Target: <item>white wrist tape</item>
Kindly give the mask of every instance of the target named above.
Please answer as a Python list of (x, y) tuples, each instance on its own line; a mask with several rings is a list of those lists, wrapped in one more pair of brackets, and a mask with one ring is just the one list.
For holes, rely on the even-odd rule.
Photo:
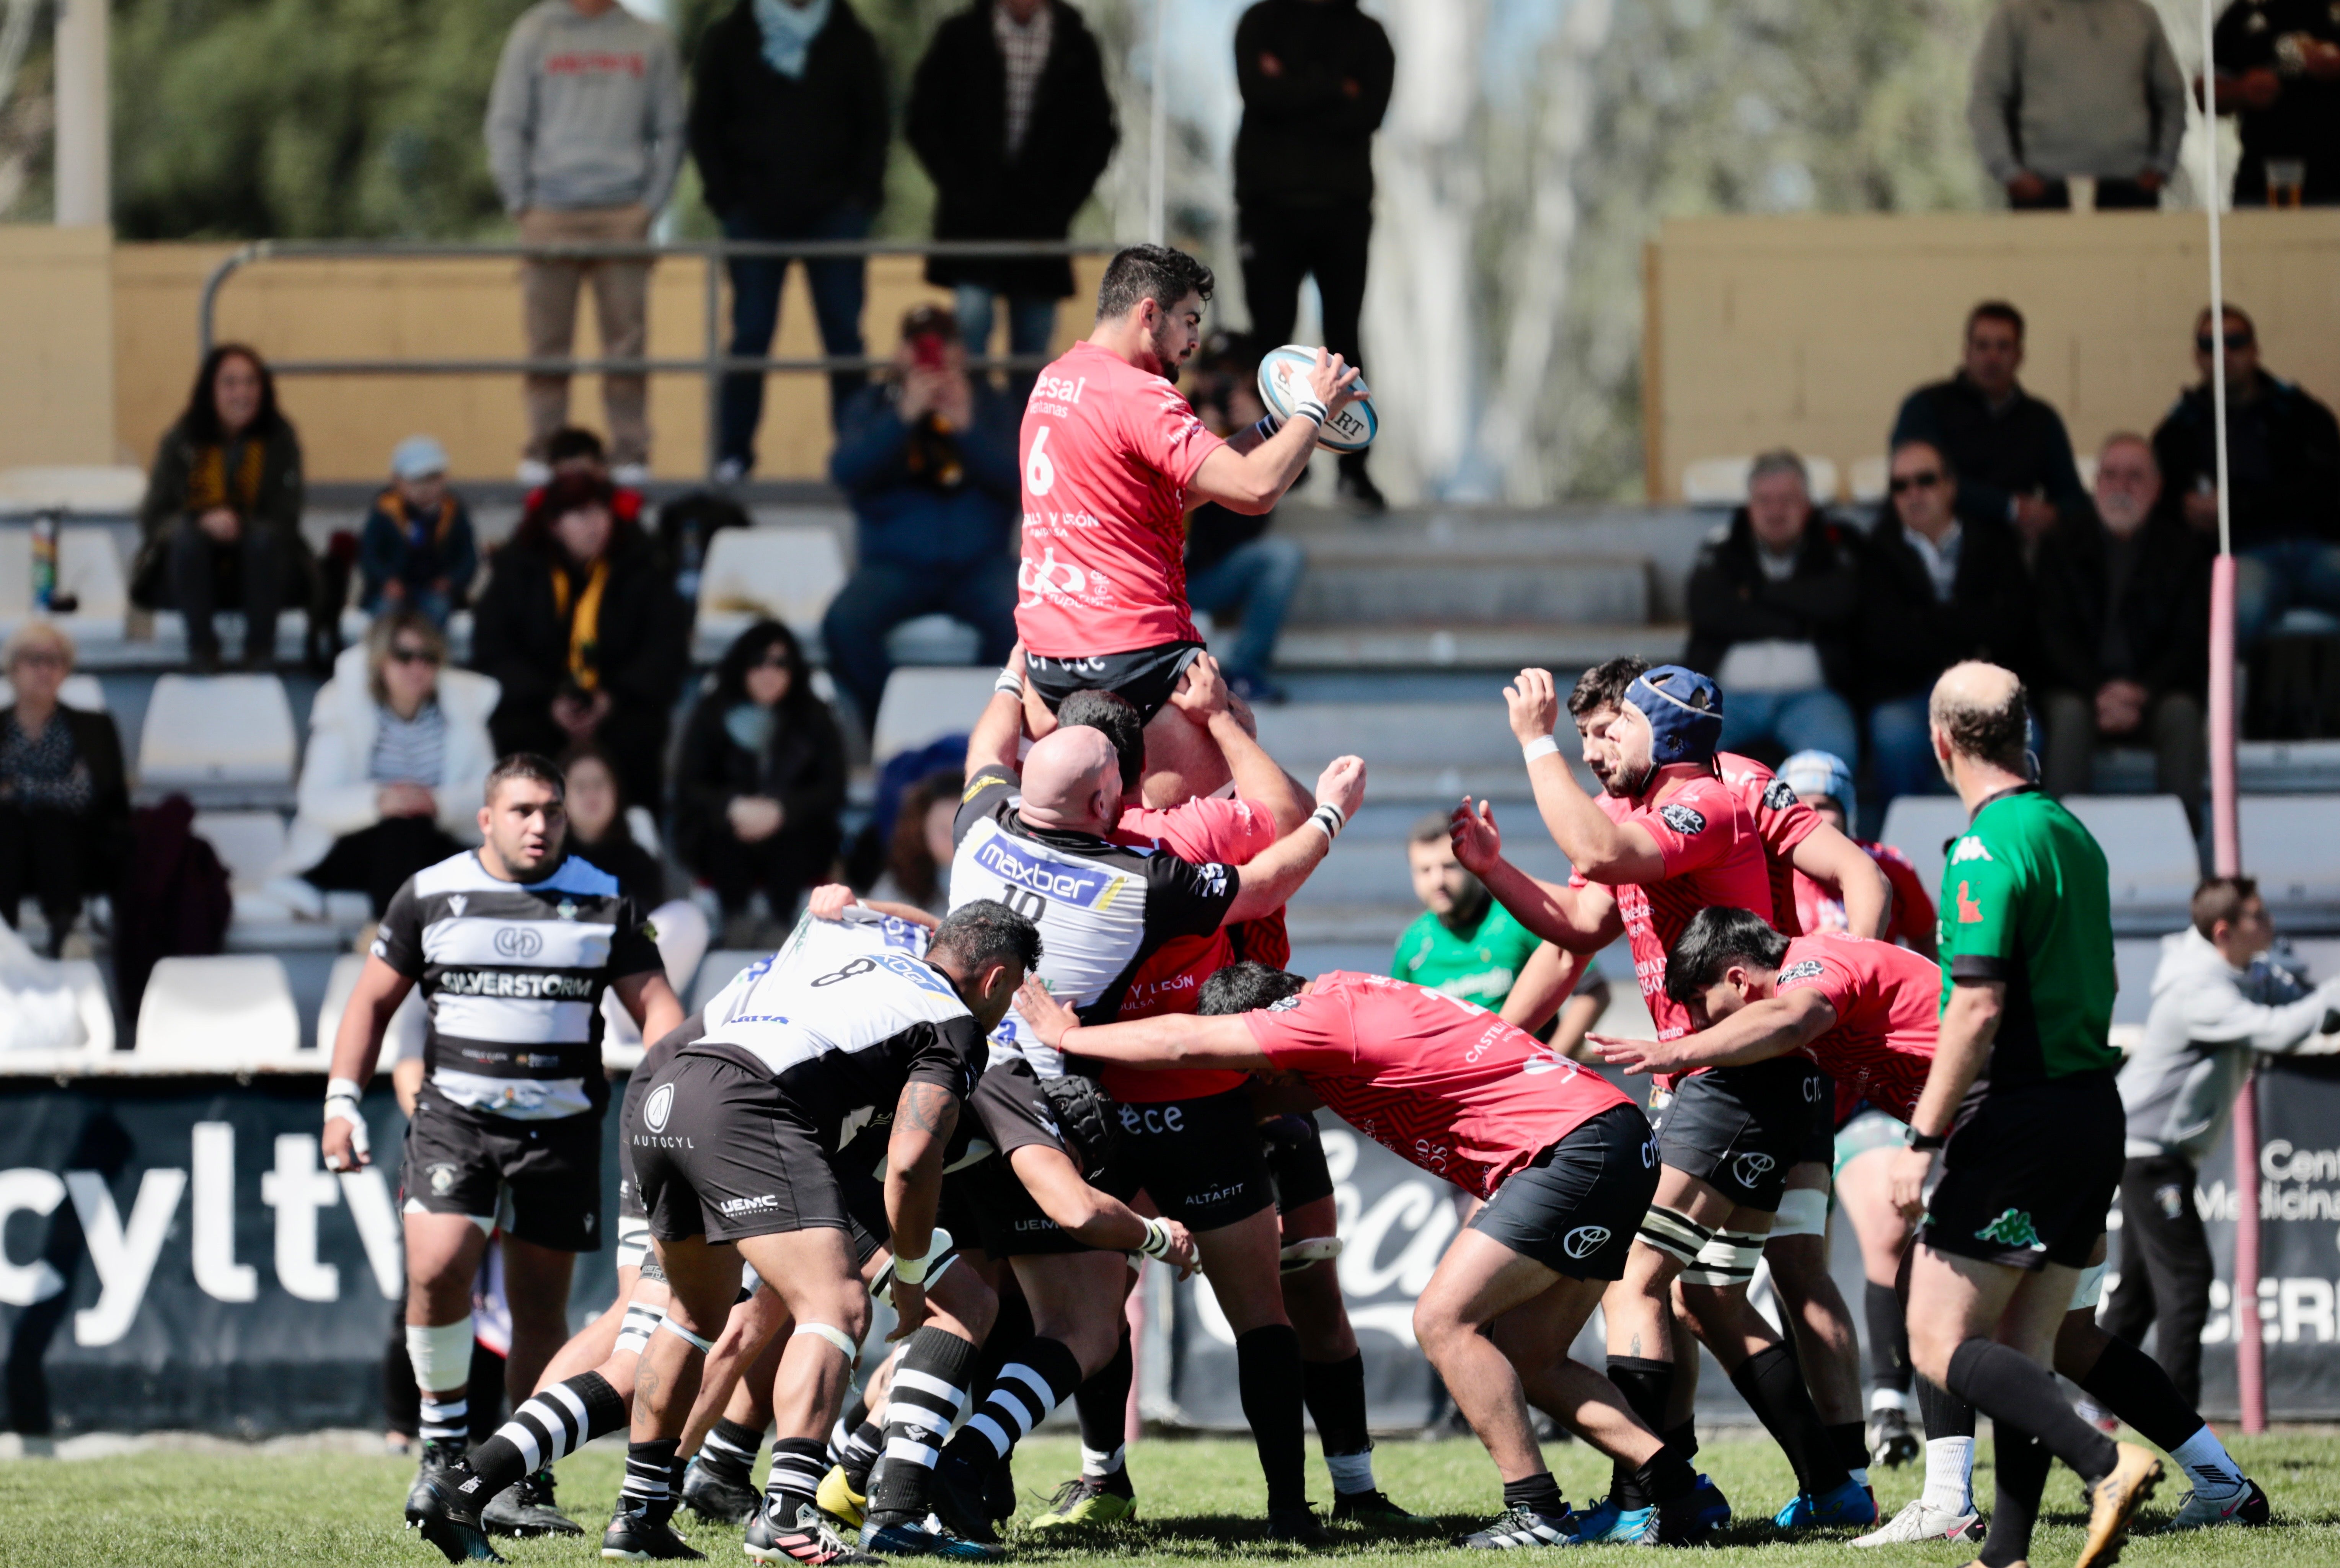
[(1254, 430), (1262, 442), (1271, 439), (1281, 430), (1283, 422), (1271, 412), (1265, 415), (1255, 423)]
[(329, 1102), (338, 1099), (345, 1098), (354, 1101), (362, 1099), (363, 1087), (354, 1079), (343, 1077), (332, 1077), (328, 1082), (324, 1097)]
[(1308, 418), (1321, 428), (1329, 420), (1329, 406), (1311, 392), (1303, 395), (1294, 407), (1293, 418)]
[(924, 1255), (917, 1258), (897, 1257), (893, 1266), (892, 1275), (897, 1283), (913, 1285), (923, 1285), (927, 1276), (927, 1260)]
[(1522, 750), (1523, 760), (1531, 762), (1543, 756), (1556, 754), (1560, 749), (1557, 740), (1554, 737), (1547, 735), (1523, 744)]
[(1345, 817), (1337, 806), (1326, 801), (1315, 807), (1307, 820), (1307, 825), (1314, 827), (1327, 838), (1328, 842), (1336, 839), (1345, 824)]
[(995, 691), (1022, 698), (1024, 689), (1023, 678), (1010, 670), (1003, 669), (995, 680)]
[(362, 1090), (353, 1079), (333, 1078), (329, 1081), (324, 1103), (323, 1122), (328, 1126), (335, 1120), (345, 1121), (351, 1127), (352, 1150), (359, 1156), (370, 1156), (370, 1134), (361, 1110)]
[(1166, 1257), (1173, 1245), (1173, 1237), (1166, 1225), (1161, 1219), (1149, 1217), (1145, 1220), (1145, 1233), (1138, 1250), (1146, 1256), (1159, 1260)]

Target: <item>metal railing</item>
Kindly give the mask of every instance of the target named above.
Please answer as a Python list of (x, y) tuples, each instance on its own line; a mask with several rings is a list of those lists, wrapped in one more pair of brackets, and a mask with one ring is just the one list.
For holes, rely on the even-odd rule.
[[(727, 376), (739, 373), (820, 374), (888, 369), (892, 359), (868, 355), (791, 357), (731, 355), (725, 349), (724, 278), (733, 259), (806, 261), (888, 256), (975, 260), (1006, 260), (1109, 255), (1120, 246), (1088, 243), (1037, 241), (757, 241), (719, 239), (670, 243), (504, 243), (266, 241), (246, 243), (221, 261), (206, 278), (199, 301), (198, 325), (200, 350), (207, 354), (218, 341), (215, 320), (219, 297), (231, 278), (259, 263), (283, 260), (491, 260), (592, 262), (696, 257), (704, 260), (702, 353), (695, 357), (322, 359), (269, 359), (269, 369), (277, 376), (441, 376), (620, 374), (698, 374), (705, 382), (708, 475), (712, 478), (719, 456), (721, 386)], [(969, 370), (1037, 370), (1048, 356), (969, 356)]]

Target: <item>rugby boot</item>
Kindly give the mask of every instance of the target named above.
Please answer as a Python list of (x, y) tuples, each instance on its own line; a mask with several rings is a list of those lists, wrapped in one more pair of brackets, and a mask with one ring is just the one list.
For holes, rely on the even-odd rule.
[(2269, 1500), (2256, 1483), (2246, 1478), (2241, 1490), (2206, 1500), (2198, 1488), (2188, 1492), (2176, 1515), (2165, 1528), (2164, 1533), (2175, 1533), (2226, 1525), (2260, 1526), (2271, 1523)]
[(583, 1535), (583, 1529), (556, 1505), (553, 1472), (548, 1467), (525, 1477), (498, 1494), (481, 1511), (481, 1524), (491, 1533), (522, 1537), (544, 1535)]
[(1720, 1530), (1730, 1523), (1733, 1515), (1729, 1499), (1707, 1474), (1699, 1473), (1692, 1496), (1696, 1503), (1695, 1523), (1700, 1531)]
[(799, 1507), (794, 1525), (777, 1526), (768, 1504), (749, 1521), (742, 1546), (748, 1558), (766, 1564), (798, 1564), (805, 1568), (859, 1568), (884, 1561), (848, 1544), (816, 1509)]
[(663, 1505), (656, 1512), (647, 1509), (620, 1507), (612, 1516), (600, 1549), (603, 1559), (635, 1561), (704, 1560), (704, 1554), (689, 1545), (671, 1528), (669, 1509)]
[(1105, 1477), (1077, 1476), (1060, 1485), (1046, 1509), (1026, 1526), (1035, 1533), (1107, 1526), (1134, 1518), (1138, 1510), (1125, 1466)]
[(1015, 1515), (1018, 1505), (1013, 1474), (1012, 1455), (992, 1465), (984, 1491), (984, 1508), (986, 1515), (996, 1526), (1004, 1527)]
[(407, 1499), (407, 1506), (411, 1516), (421, 1499), (426, 1481), (436, 1478), (442, 1479), (456, 1470), (464, 1458), (464, 1448), (460, 1443), (427, 1440), (420, 1443), (417, 1471)]
[(762, 1494), (750, 1484), (736, 1479), (707, 1463), (704, 1454), (692, 1458), (684, 1474), (679, 1494), (682, 1503), (707, 1522), (736, 1526), (743, 1525), (761, 1504)]
[(1849, 1544), (1858, 1547), (1913, 1543), (1939, 1540), (1979, 1544), (1987, 1533), (1979, 1515), (1972, 1511), (1954, 1513), (1931, 1506), (1919, 1498), (1908, 1503), (1892, 1520), (1876, 1530), (1854, 1539)]
[(922, 1518), (905, 1513), (887, 1515), (872, 1514), (860, 1531), (860, 1546), (881, 1556), (918, 1555), (972, 1561), (990, 1561), (1002, 1555), (1000, 1548), (966, 1540), (951, 1532), (931, 1513)]
[(1547, 1515), (1525, 1504), (1513, 1504), (1481, 1529), (1453, 1538), (1452, 1544), (1464, 1549), (1491, 1551), (1543, 1547), (1566, 1547), (1581, 1542), (1577, 1531), (1581, 1520), (1570, 1510), (1556, 1516)]
[(1875, 1525), (1879, 1514), (1873, 1491), (1849, 1479), (1820, 1497), (1800, 1493), (1774, 1514), (1773, 1524), (1783, 1531), (1821, 1527)]
[(1370, 1528), (1402, 1528), (1429, 1523), (1425, 1518), (1410, 1513), (1377, 1489), (1355, 1493), (1336, 1493), (1332, 1510), (1334, 1523), (1352, 1523)]
[(2117, 1443), (2116, 1469), (2097, 1482), (2090, 1491), (2090, 1513), (2084, 1544), (2073, 1568), (2102, 1568), (2117, 1560), (2122, 1541), (2137, 1509), (2156, 1490), (2165, 1473), (2160, 1460), (2138, 1444)]
[(1916, 1460), (1923, 1452), (1922, 1441), (1911, 1427), (1906, 1413), (1899, 1408), (1881, 1407), (1871, 1412), (1868, 1423), (1867, 1439), (1872, 1465), (1889, 1468), (1897, 1468)]
[(417, 1530), (424, 1540), (441, 1551), (450, 1563), (473, 1562), (505, 1563), (491, 1544), (474, 1507), (461, 1498), (451, 1475), (442, 1473), (421, 1476), (409, 1495), (405, 1513), (407, 1528)]
[(987, 1477), (967, 1460), (945, 1454), (928, 1478), (927, 1503), (942, 1524), (957, 1537), (987, 1545), (996, 1545), (1000, 1538), (987, 1508)]
[[(846, 1525), (858, 1530), (864, 1523), (868, 1500), (866, 1494), (856, 1492), (842, 1464), (832, 1466), (820, 1483), (816, 1494), (817, 1504), (825, 1513)], [(749, 1516), (761, 1505), (760, 1496), (750, 1500)]]
[(1660, 1543), (1661, 1525), (1660, 1512), (1654, 1505), (1627, 1510), (1606, 1499), (1581, 1519), (1580, 1526), (1572, 1543), (1580, 1545), (1617, 1544), (1654, 1546)]
[(1321, 1548), (1332, 1544), (1331, 1534), (1312, 1506), (1271, 1507), (1268, 1511), (1267, 1535), (1269, 1539), (1308, 1548)]

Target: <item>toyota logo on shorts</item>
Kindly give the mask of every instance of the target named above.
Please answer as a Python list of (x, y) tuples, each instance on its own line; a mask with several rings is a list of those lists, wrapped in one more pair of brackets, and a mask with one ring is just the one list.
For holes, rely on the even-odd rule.
[(652, 1090), (644, 1106), (643, 1116), (645, 1124), (652, 1133), (661, 1133), (667, 1125), (670, 1115), (674, 1096), (674, 1088), (671, 1083), (659, 1086)]
[(1752, 1188), (1775, 1167), (1776, 1162), (1772, 1156), (1760, 1153), (1747, 1153), (1737, 1156), (1734, 1166), (1734, 1174), (1740, 1185)]
[(1563, 1249), (1571, 1259), (1580, 1261), (1590, 1256), (1608, 1242), (1612, 1233), (1608, 1227), (1598, 1226), (1584, 1226), (1572, 1230), (1565, 1235), (1562, 1242)]
[(494, 939), (494, 947), (499, 954), (507, 958), (526, 959), (535, 958), (542, 948), (542, 938), (539, 933), (523, 928), (508, 927), (498, 930)]

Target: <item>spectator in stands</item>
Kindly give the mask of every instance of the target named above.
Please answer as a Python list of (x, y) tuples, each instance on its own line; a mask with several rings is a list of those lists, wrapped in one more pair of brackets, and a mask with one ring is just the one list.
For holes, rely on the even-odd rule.
[[(610, 0), (540, 0), (513, 24), (491, 88), (485, 130), (491, 169), (507, 211), (517, 219), (521, 241), (533, 244), (639, 243), (673, 191), (683, 151), (684, 100), (679, 61), (667, 30)], [(523, 318), (530, 357), (565, 358), (571, 354), (579, 289), (590, 276), (603, 357), (639, 358), (646, 352), (649, 263), (637, 258), (584, 261), (529, 260), (522, 263)], [(647, 379), (639, 373), (602, 376), (605, 407), (620, 481), (636, 485), (648, 477)], [(524, 400), (530, 432), (519, 473), (524, 484), (542, 484), (550, 476), (549, 440), (568, 418), (569, 377), (550, 373), (526, 377)]]
[(2213, 42), (2217, 113), (2236, 115), (2241, 144), (2232, 195), (2236, 205), (2340, 205), (2340, 15), (2325, 0), (2243, 0), (2226, 6), (2217, 21)]
[[(831, 0), (743, 0), (705, 31), (695, 65), (689, 140), (706, 201), (729, 239), (747, 241), (856, 241), (863, 238), (881, 202), (891, 128), (886, 74), (875, 38), (849, 5)], [(823, 351), (832, 357), (861, 356), (866, 263), (858, 256), (804, 261)], [(731, 355), (758, 358), (768, 354), (778, 323), (780, 297), (789, 262), (781, 256), (741, 256), (728, 263), (733, 291)], [(731, 483), (752, 472), (766, 379), (760, 372), (728, 375), (720, 393), (718, 481)], [(829, 379), (833, 420), (867, 379), (858, 370), (833, 372)]]
[(499, 754), (525, 750), (555, 757), (590, 740), (615, 762), (627, 798), (657, 811), (664, 798), (661, 761), (687, 656), (686, 611), (659, 567), (654, 548), (640, 526), (613, 515), (613, 494), (608, 482), (580, 476), (559, 479), (530, 507), (511, 538), (492, 555), (491, 580), (475, 611), (473, 665), (502, 684), (491, 728)]
[[(934, 235), (938, 240), (1063, 240), (1113, 154), (1118, 135), (1098, 45), (1076, 9), (1065, 0), (978, 0), (939, 25), (914, 78), (906, 117), (905, 136), (937, 188)], [(1007, 301), (1007, 352), (1016, 356), (1044, 356), (1054, 336), (1057, 302), (1075, 292), (1070, 262), (1062, 255), (996, 259), (931, 257), (925, 271), (928, 283), (955, 290), (957, 313), (965, 339), (978, 358), (989, 351), (996, 296)], [(1009, 377), (1009, 386), (1019, 405), (1034, 377), (1028, 370)]]
[(2210, 547), (2174, 510), (2157, 506), (2162, 484), (2151, 446), (2141, 435), (2124, 432), (2108, 438), (2099, 455), (2094, 509), (2065, 518), (2044, 542), (2036, 571), (2039, 663), (2036, 685), (2046, 737), (2041, 782), (2052, 796), (2090, 793), (2095, 753), (2099, 744), (2147, 744), (2156, 755), (2156, 789), (2184, 800), (2190, 816), (2197, 814), (2207, 767), (2203, 710), (2206, 693)]
[(642, 523), (645, 513), (645, 496), (638, 487), (614, 482), (603, 442), (592, 430), (580, 426), (566, 425), (554, 432), (546, 443), (546, 454), (550, 471), (544, 482), (532, 487), (523, 495), (522, 513), (534, 507), (554, 481), (573, 477), (597, 481), (610, 484), (612, 515), (621, 523)]
[(621, 892), (646, 912), (666, 903), (666, 876), (657, 856), (635, 839), (615, 767), (602, 751), (588, 744), (571, 750), (562, 760), (570, 851), (618, 878)]
[(298, 533), (303, 498), (302, 452), (295, 430), (279, 411), (272, 376), (255, 350), (226, 343), (212, 350), (202, 362), (187, 406), (160, 442), (141, 509), (143, 544), (134, 573), (134, 598), (143, 605), (175, 607), (184, 618), (192, 665), (199, 672), (215, 672), (222, 663), (214, 610), (241, 607), (245, 616), (244, 665), (256, 670), (273, 667), (277, 613), (308, 561)]
[[(1242, 515), (1215, 502), (1205, 502), (1189, 516), (1185, 561), (1190, 608), (1215, 619), (1239, 617), (1241, 630), (1224, 656), (1223, 673), (1234, 695), (1254, 705), (1282, 703), (1288, 694), (1267, 675), (1281, 630), (1306, 568), (1305, 551), (1292, 540), (1268, 537), (1275, 511)], [(1212, 433), (1229, 438), (1254, 426), (1265, 413), (1257, 392), (1257, 358), (1244, 338), (1218, 332), (1206, 343), (1192, 382), (1191, 405)]]
[(2018, 210), (2069, 208), (2071, 177), (2093, 178), (2097, 208), (2154, 208), (2177, 162), (2186, 118), (2185, 83), (2157, 12), (2147, 0), (2003, 0), (1990, 20), (1974, 64), (1968, 118), (1981, 162)]
[(288, 901), (322, 914), (315, 894), (337, 889), (363, 892), (378, 917), (405, 878), (481, 839), (476, 820), (487, 773), (498, 756), (488, 731), (498, 694), (495, 682), (475, 673), (446, 668), (447, 646), (440, 626), (412, 605), (390, 609), (372, 623), (363, 642), (342, 652), (313, 703), (292, 821), (283, 858), (271, 873), (274, 878), (298, 878), (310, 891), (277, 880)]
[(2118, 1282), (2102, 1315), (2105, 1331), (2135, 1345), (2158, 1320), (2155, 1355), (2188, 1404), (2200, 1398), (2200, 1348), (2216, 1270), (2196, 1200), (2199, 1166), (2217, 1146), (2257, 1055), (2329, 1056), (2340, 1051), (2340, 979), (2313, 988), (2268, 959), (2276, 932), (2254, 878), (2236, 876), (2206, 879), (2192, 897), (2190, 928), (2164, 938), (2143, 1036), (2117, 1077), (2127, 1120)]
[[(1244, 113), (1233, 156), (1239, 245), (1254, 342), (1262, 352), (1290, 341), (1302, 280), (1314, 275), (1320, 294), (1324, 347), (1360, 366), (1359, 322), (1364, 293), (1373, 194), (1372, 140), (1387, 109), (1393, 82), (1394, 56), (1383, 27), (1350, 0), (1262, 0), (1245, 12), (1237, 26), (1234, 50)], [(1386, 505), (1359, 452), (1340, 458), (1340, 492), (1371, 511)]]
[(714, 689), (699, 700), (687, 722), (677, 766), (675, 837), (680, 860), (716, 890), (728, 919), (737, 923), (760, 888), (775, 917), (786, 920), (801, 891), (828, 878), (838, 848), (847, 769), (842, 738), (834, 718), (811, 687), (808, 669), (795, 635), (780, 622), (766, 620), (750, 627), (727, 650), (717, 670)]
[(109, 714), (64, 706), (58, 695), (75, 661), (72, 639), (50, 621), (35, 618), (19, 626), (0, 654), (15, 698), (0, 713), (0, 918), (17, 927), (23, 899), (29, 892), (40, 907), (47, 929), (45, 956), (56, 958), (89, 894), (116, 895), (129, 843), (130, 806), (120, 737)]
[(1017, 435), (1020, 407), (966, 369), (967, 352), (952, 312), (929, 303), (906, 313), (893, 375), (863, 390), (844, 410), (830, 478), (849, 498), (857, 518), (858, 565), (824, 615), (823, 638), (831, 675), (850, 700), (865, 727), (873, 725), (892, 667), (886, 639), (897, 626), (918, 616), (942, 612), (975, 629), (980, 640), (978, 662), (1003, 663), (1016, 640), (1016, 560), (1012, 552), (1019, 503)]
[(412, 606), (443, 630), (452, 610), (465, 603), (478, 564), (476, 536), (467, 506), (447, 483), (448, 459), (443, 446), (432, 437), (419, 434), (401, 442), (392, 455), (391, 485), (376, 496), (363, 524), (360, 541), (361, 605), (371, 617), (389, 609)]
[(2031, 593), (2018, 537), (2010, 524), (1995, 512), (1968, 517), (1957, 505), (1964, 480), (1938, 447), (1920, 439), (1898, 442), (1889, 460), (1889, 499), (1881, 509), (1863, 565), (1858, 642), (1859, 676), (1864, 686), (1878, 818), (1893, 799), (1904, 794), (1945, 792), (1929, 734), (1928, 701), (1935, 679), (1952, 664), (1973, 658), (2026, 669), (2033, 619)]
[(2289, 608), (2301, 605), (2340, 614), (2340, 425), (2328, 407), (2297, 384), (2279, 380), (2261, 367), (2254, 322), (2243, 310), (2227, 305), (2221, 342), (2212, 341), (2206, 308), (2196, 317), (2195, 351), (2202, 381), (2182, 393), (2154, 434), (2153, 444), (2166, 488), (2177, 493), (2186, 521), (2215, 541), (2217, 526), (2216, 468), (2210, 377), (2214, 360), (2222, 359), (2226, 385), (2230, 529), (2236, 561), (2236, 639), (2248, 650)]
[(884, 872), (869, 892), (873, 899), (916, 906), (939, 917), (947, 910), (949, 873), (954, 852), (953, 828), (965, 778), (962, 772), (945, 769), (927, 776), (904, 791), (895, 819)]
[(1988, 301), (1975, 306), (1966, 322), (1963, 365), (1951, 379), (1920, 387), (1900, 407), (1889, 441), (1894, 449), (1912, 440), (1929, 442), (1957, 474), (1958, 515), (1962, 521), (1998, 520), (2017, 528), (2028, 549), (2036, 545), (2063, 513), (2087, 504), (2067, 431), (2056, 409), (2022, 390), (2016, 378), (2024, 358), (2025, 321), (2019, 311), (2003, 301)]
[(1757, 457), (1750, 472), (1748, 501), (1701, 549), (1687, 587), (1691, 633), (1685, 660), (1692, 668), (1711, 671), (1727, 694), (1721, 746), (1742, 753), (1751, 746), (1776, 747), (1773, 756), (1808, 749), (1856, 756), (1859, 728), (1844, 693), (1853, 690), (1853, 638), (1859, 590), (1857, 538), (1812, 505), (1805, 464), (1784, 448)]

